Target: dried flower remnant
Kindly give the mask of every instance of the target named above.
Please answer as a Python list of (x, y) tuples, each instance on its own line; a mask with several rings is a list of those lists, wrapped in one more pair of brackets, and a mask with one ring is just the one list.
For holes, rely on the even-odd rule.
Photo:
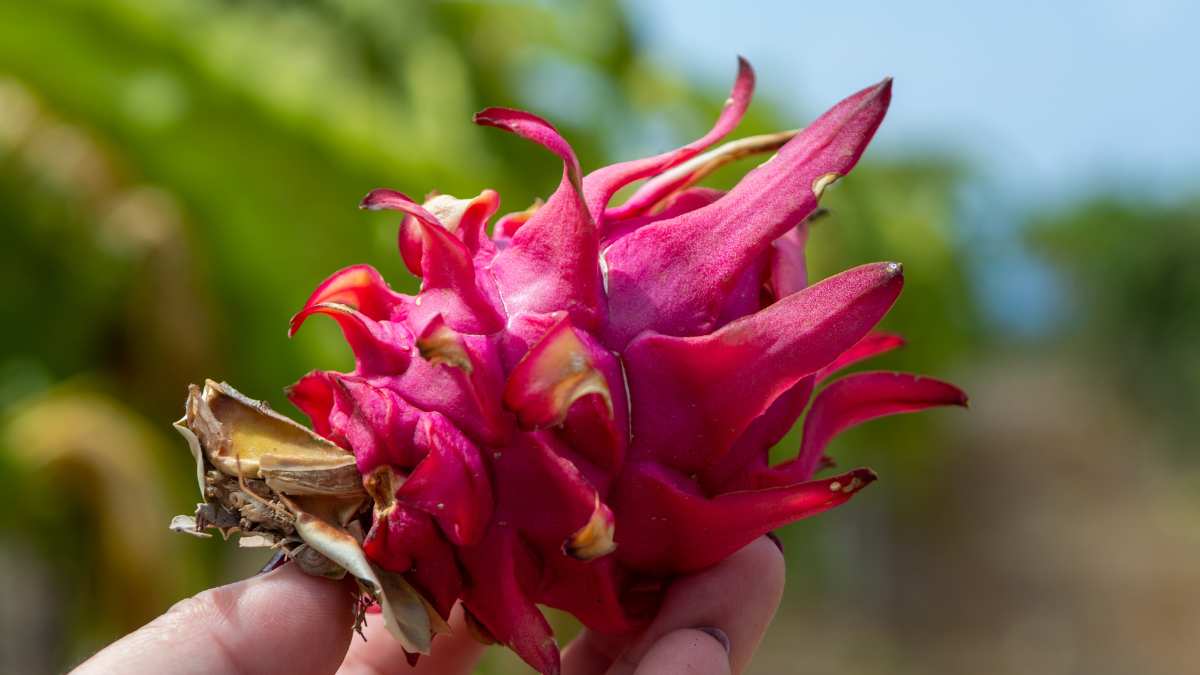
[[(416, 296), (397, 293), (369, 265), (348, 266), (321, 284), (292, 322), (293, 333), (314, 313), (337, 320), (356, 358), (351, 373), (312, 371), (288, 390), (289, 399), (312, 421), (312, 432), (217, 383), (192, 391), (180, 430), (191, 440), (205, 502), (175, 527), (196, 533), (209, 528), (277, 547), (311, 573), (355, 575), (366, 597), (382, 602), (388, 626), (410, 654), (425, 653), (455, 603), (463, 603), (474, 636), (507, 645), (541, 673), (559, 673), (559, 651), (538, 604), (565, 610), (601, 633), (625, 633), (646, 624), (670, 579), (711, 566), (772, 529), (842, 504), (876, 478), (868, 468), (817, 479), (829, 440), (848, 427), (881, 416), (967, 402), (960, 389), (939, 380), (900, 373), (858, 372), (816, 390), (841, 368), (898, 347), (900, 338), (872, 331), (900, 294), (904, 275), (899, 263), (868, 263), (809, 285), (804, 255), (808, 227), (824, 191), (853, 168), (882, 120), (891, 97), (890, 79), (850, 96), (802, 130), (744, 139), (709, 150), (738, 124), (749, 102), (755, 76), (743, 60), (731, 96), (710, 132), (677, 150), (584, 173), (569, 145), (548, 122), (526, 112), (491, 107), (475, 119), (544, 146), (563, 162), (563, 181), (546, 201), (500, 218), (487, 233), (500, 198), (490, 189), (466, 200), (438, 194), (420, 205), (396, 190), (375, 189), (360, 206), (403, 213), (398, 242), (402, 259), (423, 282)], [(765, 151), (777, 153), (726, 193), (695, 184), (729, 160)], [(772, 467), (767, 453), (803, 415), (804, 440), (795, 458)], [(645, 181), (622, 205), (608, 204), (621, 187)]]
[(444, 623), (400, 575), (380, 569), (366, 558), (361, 546), (362, 530), (360, 517), (371, 505), (351, 454), (274, 411), (265, 403), (248, 399), (227, 384), (207, 381), (203, 389), (192, 385), (186, 404), (186, 415), (174, 425), (188, 441), (197, 466), (197, 477), (203, 500), (192, 516), (175, 516), (171, 529), (207, 538), (210, 527), (225, 536), (239, 532), (242, 546), (279, 548), (307, 573), (341, 579), (348, 571), (357, 578), (362, 592), (380, 604), (388, 630), (412, 653), (428, 653), (432, 626)]

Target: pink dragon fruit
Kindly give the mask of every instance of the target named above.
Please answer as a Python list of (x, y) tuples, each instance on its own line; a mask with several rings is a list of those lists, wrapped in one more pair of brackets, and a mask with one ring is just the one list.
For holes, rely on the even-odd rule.
[[(804, 257), (807, 226), (824, 189), (854, 166), (888, 110), (892, 83), (887, 79), (844, 99), (802, 131), (749, 138), (704, 152), (734, 128), (749, 103), (755, 75), (743, 60), (732, 93), (711, 131), (681, 149), (584, 173), (572, 149), (551, 124), (527, 112), (490, 107), (474, 119), (538, 143), (563, 160), (563, 180), (545, 203), (498, 218), (490, 237), (485, 228), (500, 202), (491, 189), (467, 200), (438, 194), (420, 205), (396, 190), (377, 189), (360, 206), (403, 212), (398, 245), (406, 266), (423, 281), (415, 297), (394, 292), (372, 267), (357, 265), (339, 271), (319, 286), (291, 323), (292, 333), (313, 313), (336, 319), (356, 356), (352, 373), (312, 371), (287, 392), (334, 454), (349, 451), (368, 498), (325, 520), (353, 534), (372, 569), (407, 584), (430, 616), (416, 632), (436, 631), (458, 601), (479, 634), (504, 643), (542, 674), (559, 672), (559, 651), (538, 604), (566, 610), (596, 632), (623, 633), (645, 624), (670, 579), (713, 565), (774, 528), (837, 506), (876, 479), (866, 467), (814, 480), (831, 437), (848, 427), (876, 417), (966, 401), (962, 391), (939, 380), (891, 372), (860, 372), (815, 389), (841, 368), (899, 346), (900, 338), (872, 331), (902, 290), (902, 266), (889, 262), (863, 265), (808, 285)], [(752, 152), (779, 151), (727, 193), (694, 185), (716, 167)], [(771, 467), (767, 454), (805, 411), (802, 444), (795, 458)], [(264, 458), (261, 475), (277, 478), (251, 490), (250, 502), (287, 492)], [(202, 471), (216, 467), (247, 485), (241, 464), (218, 465), (198, 457)], [(409, 651), (427, 651), (429, 641), (410, 628), (401, 635)], [(319, 544), (312, 546), (362, 579), (371, 576)], [(608, 204), (619, 189), (646, 179), (619, 207)], [(200, 425), (190, 403), (187, 427), (204, 437)], [(194, 526), (219, 525), (219, 514), (209, 513)], [(310, 542), (293, 510), (294, 529)]]

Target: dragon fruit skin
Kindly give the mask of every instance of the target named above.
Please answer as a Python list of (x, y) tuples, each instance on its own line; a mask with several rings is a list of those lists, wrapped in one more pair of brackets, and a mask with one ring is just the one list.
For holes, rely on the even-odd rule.
[[(898, 337), (871, 332), (902, 290), (902, 269), (897, 263), (868, 263), (808, 286), (803, 254), (807, 222), (826, 186), (853, 168), (886, 113), (892, 86), (888, 79), (843, 100), (790, 140), (727, 193), (691, 186), (705, 171), (694, 159), (735, 127), (749, 103), (755, 76), (743, 59), (730, 99), (710, 132), (690, 145), (657, 156), (608, 166), (584, 176), (572, 149), (550, 124), (529, 113), (493, 107), (478, 114), (475, 122), (513, 132), (552, 151), (564, 162), (563, 181), (544, 204), (499, 218), (490, 237), (485, 228), (500, 202), (490, 189), (469, 200), (436, 195), (421, 206), (395, 190), (374, 190), (361, 206), (401, 211), (399, 249), (408, 268), (423, 280), (417, 296), (398, 294), (368, 265), (345, 268), (320, 285), (291, 324), (293, 333), (311, 314), (326, 314), (339, 322), (357, 362), (352, 373), (314, 371), (289, 388), (289, 398), (310, 417), (315, 431), (352, 452), (376, 503), (375, 520), (362, 546), (371, 561), (406, 578), (443, 618), (461, 600), (471, 622), (543, 673), (559, 672), (559, 650), (537, 603), (568, 611), (593, 630), (616, 635), (634, 630), (651, 617), (664, 586), (673, 576), (708, 568), (774, 528), (840, 505), (876, 478), (868, 468), (814, 480), (830, 438), (849, 426), (880, 416), (966, 402), (961, 390), (938, 380), (899, 373), (865, 372), (838, 379), (813, 395), (820, 383), (842, 367), (899, 346)], [(770, 467), (767, 454), (807, 408), (803, 443), (795, 459)], [(608, 205), (618, 189), (643, 178), (647, 181), (621, 206)]]

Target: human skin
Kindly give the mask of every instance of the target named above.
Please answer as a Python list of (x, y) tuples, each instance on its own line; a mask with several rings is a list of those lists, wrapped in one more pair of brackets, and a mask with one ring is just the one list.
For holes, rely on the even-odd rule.
[[(108, 673), (296, 673), (340, 673), (346, 675), (386, 675), (406, 673), (464, 675), (471, 672), (485, 648), (470, 637), (457, 607), (451, 621), (454, 632), (437, 640), (431, 656), (422, 658), (416, 668), (408, 668), (398, 642), (390, 639), (380, 621), (373, 621), (364, 629), (366, 640), (351, 634), (351, 606), (354, 598), (350, 581), (334, 582), (306, 575), (290, 564), (272, 572), (203, 592), (176, 604), (166, 613), (96, 654), (74, 671), (77, 675)], [(780, 602), (784, 581), (784, 561), (778, 546), (764, 536), (710, 569), (674, 580), (653, 623), (634, 636), (606, 637), (586, 630), (563, 651), (564, 675), (628, 675), (657, 674), (722, 675), (744, 672)]]

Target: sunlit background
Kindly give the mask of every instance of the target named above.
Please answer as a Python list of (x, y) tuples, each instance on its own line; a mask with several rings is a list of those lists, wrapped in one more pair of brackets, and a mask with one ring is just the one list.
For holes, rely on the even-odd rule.
[[(30, 0), (0, 4), (0, 673), (59, 672), (198, 589), (251, 574), (264, 555), (168, 534), (165, 523), (197, 500), (191, 457), (171, 430), (189, 382), (221, 378), (290, 412), (281, 388), (312, 368), (347, 368), (352, 361), (335, 327), (315, 322), (289, 342), (286, 323), (320, 279), (350, 263), (374, 263), (398, 288), (415, 289), (395, 250), (395, 217), (358, 213), (356, 202), (371, 187), (470, 194), (496, 187), (511, 212), (552, 191), (561, 167), (530, 144), (470, 124), (471, 113), (489, 104), (525, 107), (552, 119), (572, 141), (586, 167), (664, 150), (700, 135), (719, 109), (740, 52), (759, 70), (759, 96), (738, 135), (801, 126), (827, 105), (889, 73), (897, 78), (892, 110), (865, 162), (824, 200), (832, 212), (810, 237), (811, 267), (819, 277), (862, 262), (892, 258), (906, 263), (907, 290), (884, 326), (908, 336), (909, 347), (872, 365), (929, 373), (961, 384), (972, 394), (972, 408), (879, 421), (843, 436), (833, 450), (841, 465), (871, 464), (883, 479), (845, 507), (782, 530), (789, 557), (788, 595), (753, 667), (755, 673), (1181, 673), (1200, 663), (1200, 472), (1195, 439), (1200, 427), (1200, 103), (1196, 5), (1182, 2), (916, 3), (479, 2), (131, 0)], [(524, 672), (510, 655), (492, 649), (484, 673)], [(721, 171), (712, 182), (728, 186), (746, 166)]]

